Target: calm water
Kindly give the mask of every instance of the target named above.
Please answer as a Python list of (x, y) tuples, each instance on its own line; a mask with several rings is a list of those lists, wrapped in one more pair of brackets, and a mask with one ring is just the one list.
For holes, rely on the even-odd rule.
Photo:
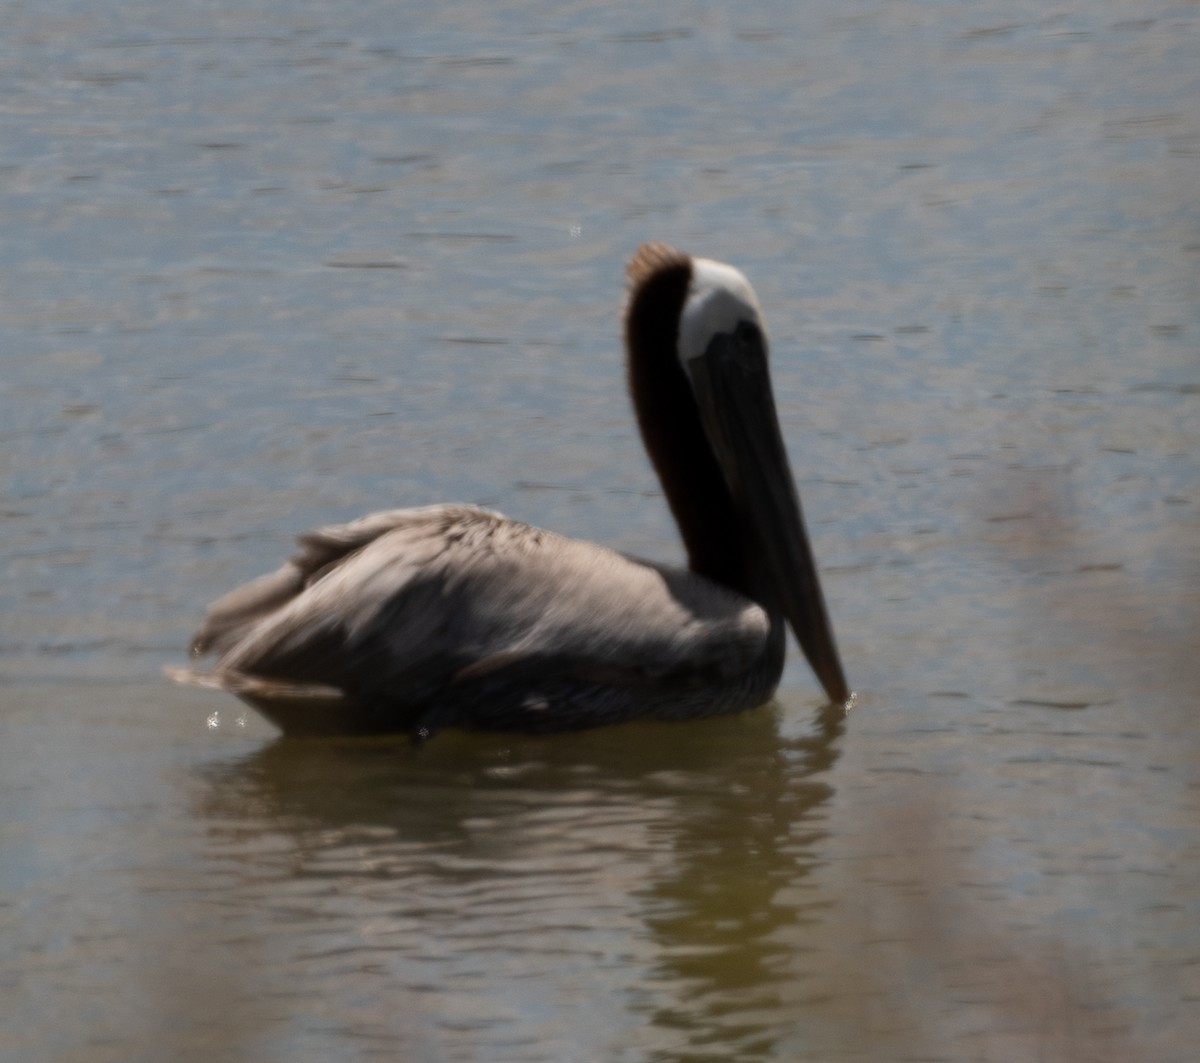
[[(0, 73), (0, 1059), (26, 1061), (247, 1061), (1192, 1060), (1200, 1030), (1200, 12), (1195, 2), (938, 3), (568, 4), (78, 3), (6, 4)], [(681, 552), (627, 412), (617, 338), (624, 258), (647, 237), (738, 263), (754, 280), (771, 328), (780, 406), (858, 709), (826, 718), (811, 675), (793, 660), (775, 704), (737, 718), (541, 739), (445, 734), (419, 752), (397, 741), (285, 742), (234, 702), (162, 681), (211, 597), (278, 562), (296, 531), (378, 508), (460, 499), (663, 560)]]

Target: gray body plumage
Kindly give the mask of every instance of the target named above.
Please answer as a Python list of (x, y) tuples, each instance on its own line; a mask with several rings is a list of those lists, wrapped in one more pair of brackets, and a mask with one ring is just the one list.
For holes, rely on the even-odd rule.
[(300, 537), (301, 550), (279, 570), (234, 590), (213, 604), (193, 644), (193, 654), (217, 653), (217, 666), (209, 682), (237, 693), (289, 731), (435, 731), (447, 726), (496, 729), (561, 730), (641, 718), (689, 717), (748, 708), (768, 698), (783, 667), (784, 631), (759, 605), (696, 573), (637, 560), (589, 542), (564, 537), (473, 506), (451, 504), (378, 513)]

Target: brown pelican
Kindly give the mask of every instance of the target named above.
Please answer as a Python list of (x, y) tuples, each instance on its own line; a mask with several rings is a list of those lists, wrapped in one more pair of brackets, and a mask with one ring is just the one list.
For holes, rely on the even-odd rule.
[(476, 506), (450, 504), (381, 512), (299, 537), (300, 551), (279, 570), (236, 589), (213, 604), (191, 646), (193, 656), (216, 653), (214, 671), (170, 670), (179, 681), (218, 687), (239, 696), (289, 733), (406, 731), (421, 736), (449, 726), (479, 729), (568, 730), (641, 718), (680, 719), (747, 709), (770, 699), (782, 672), (787, 622), (831, 701), (850, 699), (774, 408), (763, 325), (755, 293), (743, 275), (731, 266), (652, 243), (640, 246), (628, 267), (630, 290), (625, 323), (629, 388), (641, 435), (687, 549), (688, 569), (658, 565), (527, 525)]

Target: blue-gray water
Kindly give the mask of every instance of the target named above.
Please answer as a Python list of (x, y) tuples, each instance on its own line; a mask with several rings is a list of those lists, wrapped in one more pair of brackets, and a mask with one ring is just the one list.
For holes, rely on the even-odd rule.
[[(0, 1059), (26, 1061), (252, 1061), (1191, 1060), (1200, 1031), (1200, 9), (1194, 2), (657, 4), (79, 3), (6, 4), (0, 64)], [(618, 342), (623, 260), (648, 237), (737, 263), (754, 281), (770, 326), (779, 405), (858, 709), (829, 719), (803, 662), (792, 661), (775, 705), (737, 718), (537, 739), (446, 734), (418, 753), (403, 742), (285, 742), (232, 701), (165, 683), (208, 599), (279, 562), (295, 532), (378, 508), (459, 499), (662, 560), (681, 552), (628, 414)]]

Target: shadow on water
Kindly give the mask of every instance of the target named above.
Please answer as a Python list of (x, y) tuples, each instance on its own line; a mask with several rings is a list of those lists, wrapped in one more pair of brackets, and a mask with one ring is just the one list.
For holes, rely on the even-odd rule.
[[(232, 764), (204, 768), (200, 808), (217, 851), (234, 849), (255, 864), (246, 887), (265, 896), (306, 895), (298, 924), (335, 911), (341, 927), (339, 954), (370, 954), (396, 984), (388, 992), (422, 991), (424, 1012), (437, 1014), (435, 1036), (471, 1036), (450, 1023), (452, 985), (474, 982), (485, 997), (502, 978), (529, 979), (528, 996), (480, 1037), (480, 1044), (496, 1045), (499, 1023), (529, 1027), (532, 1015), (562, 1000), (592, 999), (605, 983), (619, 1010), (597, 1034), (609, 1044), (616, 1028), (650, 1026), (635, 1035), (641, 1045), (671, 1059), (705, 1058), (711, 1049), (742, 1058), (771, 1057), (782, 1035), (778, 987), (794, 944), (781, 940), (781, 930), (820, 918), (802, 898), (814, 846), (824, 835), (821, 811), (834, 792), (826, 780), (845, 722), (841, 709), (824, 711), (807, 736), (781, 735), (779, 708), (688, 724), (639, 724), (551, 738), (446, 733), (420, 750), (398, 739), (280, 740)], [(540, 1032), (538, 1049), (553, 1054), (553, 1033)]]

